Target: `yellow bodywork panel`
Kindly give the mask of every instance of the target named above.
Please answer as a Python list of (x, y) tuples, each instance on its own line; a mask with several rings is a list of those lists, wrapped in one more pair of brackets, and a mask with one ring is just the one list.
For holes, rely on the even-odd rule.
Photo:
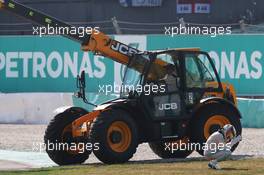
[[(228, 88), (230, 92), (234, 99), (235, 104), (237, 107), (237, 99), (235, 90), (233, 86), (234, 85), (228, 84), (230, 83), (225, 83), (221, 82), (223, 90), (223, 92), (206, 92), (204, 96), (211, 96), (223, 98), (225, 93), (227, 90)], [(217, 88), (218, 84), (218, 82), (207, 82), (206, 85), (206, 87), (210, 87)]]
[(74, 137), (78, 137), (83, 136), (89, 132), (90, 128), (90, 126), (95, 118), (101, 113), (101, 110), (96, 110), (98, 111), (93, 111), (89, 113), (84, 115), (76, 120), (72, 122), (72, 136)]
[(87, 45), (84, 45), (80, 48), (84, 51), (89, 51), (97, 53), (106, 57), (108, 57), (119, 63), (127, 65), (129, 61), (129, 57), (126, 55), (122, 54), (119, 52), (112, 49), (110, 47), (120, 43), (112, 39), (108, 36), (101, 32), (100, 33), (96, 33), (94, 30), (92, 34), (91, 33), (90, 39)]
[(231, 84), (222, 82), (222, 84), (221, 82), (223, 89), (225, 93), (228, 88), (229, 90), (232, 95), (234, 99), (235, 104), (237, 107), (237, 98), (235, 90), (233, 85)]

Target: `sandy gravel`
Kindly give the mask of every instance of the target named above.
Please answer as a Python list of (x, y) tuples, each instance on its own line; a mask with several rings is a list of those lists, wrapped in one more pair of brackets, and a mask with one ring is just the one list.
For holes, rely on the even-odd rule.
[(0, 149), (7, 150), (26, 151), (32, 151), (33, 143), (39, 143), (43, 142), (43, 138), (46, 127), (46, 125), (18, 125), (0, 124)]
[[(39, 143), (37, 144), (43, 143), (43, 136), (45, 131), (46, 125), (14, 125), (0, 124), (0, 150), (4, 150), (27, 151), (37, 151), (33, 149), (33, 144)], [(246, 128), (248, 129), (243, 129), (243, 141), (239, 145), (239, 146), (234, 153), (236, 155), (241, 155), (245, 156), (247, 155), (260, 156), (264, 156), (264, 139), (263, 135), (264, 133), (264, 129), (250, 129)], [(141, 144), (138, 148), (137, 153), (134, 155), (133, 160), (147, 160), (159, 158), (149, 149), (148, 144)], [(198, 155), (197, 153), (193, 153), (190, 157), (197, 157)], [(95, 159), (92, 155), (90, 159)]]

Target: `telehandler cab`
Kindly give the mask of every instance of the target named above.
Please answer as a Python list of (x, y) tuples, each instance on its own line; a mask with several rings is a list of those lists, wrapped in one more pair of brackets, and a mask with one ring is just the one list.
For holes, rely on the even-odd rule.
[[(240, 120), (241, 116), (237, 108), (236, 95), (232, 85), (221, 82), (212, 60), (208, 54), (195, 48), (189, 48), (141, 52), (129, 46), (119, 42), (100, 32), (91, 34), (83, 38), (69, 34), (65, 36), (82, 44), (82, 51), (90, 51), (102, 55), (127, 66), (123, 79), (123, 82), (119, 98), (101, 104), (89, 112), (79, 107), (70, 107), (59, 112), (49, 124), (45, 133), (44, 140), (46, 145), (53, 144), (64, 145), (63, 149), (46, 149), (49, 156), (55, 163), (62, 165), (83, 163), (89, 156), (92, 151), (99, 160), (107, 164), (127, 162), (136, 151), (138, 145), (142, 143), (148, 143), (153, 152), (162, 158), (184, 158), (191, 154), (194, 150), (203, 155), (203, 146), (210, 134), (229, 123), (235, 126), (238, 134), (242, 132)], [(0, 0), (0, 6), (4, 9), (44, 26), (50, 25), (52, 26), (59, 25), (70, 28), (70, 25), (11, 0)], [(77, 78), (79, 90), (77, 96), (89, 104), (85, 97), (85, 71)], [(195, 148), (191, 147), (187, 149), (174, 149), (175, 144), (190, 144), (195, 143)], [(67, 143), (73, 145), (73, 147), (67, 147)], [(146, 89), (150, 90), (146, 94)], [(236, 148), (236, 144), (232, 149)]]

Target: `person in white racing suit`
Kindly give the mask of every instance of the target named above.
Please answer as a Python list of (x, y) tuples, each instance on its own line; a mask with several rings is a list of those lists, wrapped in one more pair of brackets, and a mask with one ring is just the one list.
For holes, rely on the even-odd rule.
[[(230, 124), (228, 124), (224, 126), (224, 127), (217, 131), (212, 134), (206, 141), (207, 149), (204, 150), (204, 156), (210, 161), (208, 165), (209, 168), (216, 169), (218, 170), (221, 169), (219, 165), (218, 166), (218, 162), (226, 160), (232, 153), (231, 148), (236, 144), (242, 140), (242, 139), (241, 135), (236, 136), (236, 130), (234, 126)], [(214, 145), (216, 146), (211, 146), (209, 145)]]

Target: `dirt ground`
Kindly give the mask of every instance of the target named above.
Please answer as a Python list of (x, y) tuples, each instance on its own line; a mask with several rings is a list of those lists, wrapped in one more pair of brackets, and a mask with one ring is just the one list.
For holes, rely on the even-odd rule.
[[(43, 138), (46, 127), (46, 125), (18, 125), (0, 124), (0, 150), (4, 150), (27, 151), (38, 151), (34, 147), (43, 143)], [(260, 156), (260, 157), (264, 156), (264, 139), (263, 135), (264, 133), (264, 129), (259, 129), (243, 128), (243, 139), (239, 146), (234, 153), (236, 155), (249, 155)], [(158, 158), (150, 149), (147, 144), (141, 144), (138, 148), (137, 153), (134, 155), (133, 160), (146, 160)], [(193, 153), (190, 157), (195, 157), (199, 155), (197, 153)]]

